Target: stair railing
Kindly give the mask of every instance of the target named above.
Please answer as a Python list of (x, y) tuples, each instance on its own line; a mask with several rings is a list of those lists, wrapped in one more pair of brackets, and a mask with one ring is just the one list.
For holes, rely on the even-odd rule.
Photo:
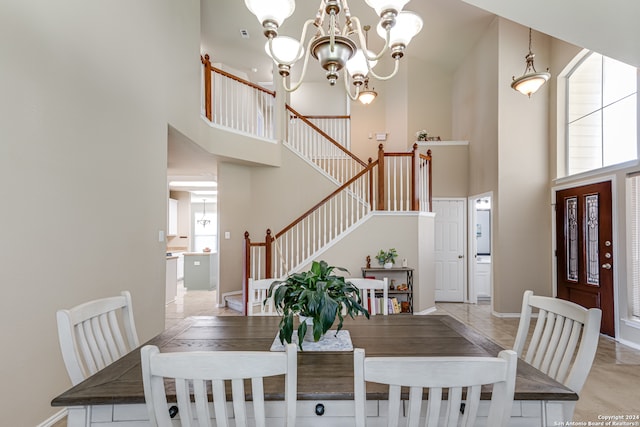
[[(265, 242), (249, 244), (265, 248), (255, 252), (245, 251), (245, 272), (255, 278), (283, 277), (295, 270), (298, 266), (306, 263), (320, 250), (355, 225), (373, 210), (388, 211), (431, 211), (432, 201), (431, 191), (432, 161), (431, 150), (426, 155), (418, 153), (418, 147), (415, 143), (410, 153), (384, 153), (382, 145), (379, 146), (378, 159), (374, 161), (370, 159), (367, 167), (355, 175), (344, 184), (274, 235), (268, 230)], [(266, 257), (257, 261), (254, 256), (262, 256)], [(244, 240), (248, 239), (247, 232)]]
[(276, 134), (275, 125), (275, 93), (251, 82), (212, 66), (209, 55), (205, 54), (201, 59), (203, 66), (204, 95), (203, 106), (203, 115), (213, 124), (229, 128), (241, 133), (262, 138), (273, 140)]
[(304, 159), (314, 164), (328, 175), (341, 184), (345, 182), (365, 168), (367, 164), (352, 153), (337, 141), (311, 121), (288, 105), (286, 107), (290, 114), (288, 123), (287, 136), (285, 144), (300, 155)]

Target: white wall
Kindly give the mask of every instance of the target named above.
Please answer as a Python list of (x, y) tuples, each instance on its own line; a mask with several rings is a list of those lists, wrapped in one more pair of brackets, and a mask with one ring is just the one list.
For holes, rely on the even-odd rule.
[(175, 20), (196, 17), (200, 2), (115, 1), (106, 2), (34, 1), (0, 3), (0, 54), (2, 58), (0, 73), (0, 176), (2, 180), (0, 220), (5, 227), (0, 252), (3, 275), (0, 340), (3, 344), (1, 371), (3, 385), (0, 397), (4, 426), (35, 426), (62, 408), (50, 408), (50, 400), (71, 386), (58, 347), (55, 311), (95, 298), (114, 295), (127, 288), (132, 294), (139, 336), (143, 342), (164, 328), (165, 242), (158, 241), (158, 231), (166, 229), (167, 126), (171, 96), (168, 83), (174, 72), (171, 48), (167, 44), (185, 40), (183, 35), (173, 34)]

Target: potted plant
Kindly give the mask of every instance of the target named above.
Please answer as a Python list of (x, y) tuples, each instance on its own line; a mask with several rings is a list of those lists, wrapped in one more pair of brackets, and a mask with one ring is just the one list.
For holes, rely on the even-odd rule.
[(331, 274), (335, 269), (349, 273), (345, 268), (330, 266), (324, 261), (314, 261), (309, 271), (291, 274), (284, 280), (275, 281), (271, 284), (268, 294), (268, 298), (273, 297), (273, 303), (277, 310), (282, 316), (279, 325), (279, 337), (281, 342), (291, 343), (294, 329), (294, 317), (300, 316), (301, 320), (297, 331), (299, 347), (302, 351), (302, 343), (308, 330), (312, 333), (313, 341), (319, 341), (324, 334), (332, 327), (336, 319), (339, 321), (336, 334), (342, 327), (345, 314), (352, 318), (360, 312), (369, 318), (369, 311), (362, 306), (359, 290), (352, 284), (345, 281), (344, 277)]
[(395, 248), (392, 248), (387, 251), (380, 250), (376, 257), (380, 265), (381, 265), (388, 269), (392, 267), (395, 263), (395, 259), (398, 255)]

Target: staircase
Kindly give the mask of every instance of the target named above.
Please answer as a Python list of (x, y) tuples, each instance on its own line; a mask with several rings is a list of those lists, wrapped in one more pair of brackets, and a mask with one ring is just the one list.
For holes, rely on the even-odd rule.
[[(343, 116), (325, 117), (306, 117), (286, 104), (287, 124), (284, 147), (292, 151), (335, 184), (336, 189), (280, 231), (267, 230), (263, 241), (254, 241), (245, 233), (243, 289), (246, 289), (248, 278), (284, 277), (309, 262), (365, 220), (372, 211), (431, 211), (431, 154), (419, 154), (416, 144), (410, 152), (386, 154), (380, 144), (377, 158), (364, 162), (349, 151), (349, 119)], [(216, 125), (260, 137), (273, 138), (277, 112), (273, 113), (275, 106), (275, 93), (211, 66), (208, 54), (202, 60), (204, 67), (204, 115)], [(227, 305), (239, 311), (244, 311), (244, 299), (239, 298), (243, 291), (224, 296)], [(346, 143), (338, 141), (336, 137), (345, 138)]]

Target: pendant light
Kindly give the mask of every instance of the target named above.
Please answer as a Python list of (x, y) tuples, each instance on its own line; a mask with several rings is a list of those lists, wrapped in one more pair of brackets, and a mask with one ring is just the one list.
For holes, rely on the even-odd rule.
[(203, 199), (203, 211), (202, 218), (198, 220), (197, 219), (197, 223), (203, 227), (205, 227), (210, 223), (210, 219), (206, 219), (206, 199)]
[(526, 66), (524, 74), (518, 78), (513, 77), (511, 87), (521, 93), (529, 97), (539, 89), (550, 78), (550, 74), (548, 71), (548, 67), (546, 72), (537, 72), (534, 65), (534, 59), (535, 55), (533, 54), (531, 49), (532, 39), (532, 31), (529, 27), (529, 51), (525, 58), (526, 60)]

